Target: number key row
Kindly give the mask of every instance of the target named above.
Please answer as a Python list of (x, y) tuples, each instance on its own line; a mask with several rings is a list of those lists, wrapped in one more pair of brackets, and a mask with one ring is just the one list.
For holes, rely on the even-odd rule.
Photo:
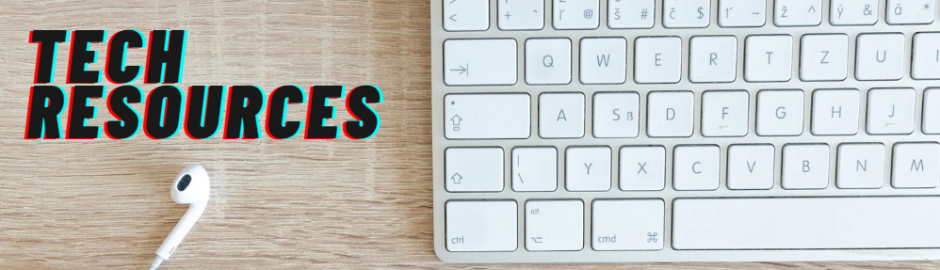
[[(662, 16), (662, 25), (667, 28), (707, 28), (711, 22), (711, 0), (665, 0), (661, 11), (657, 11), (655, 0), (607, 0), (607, 24), (610, 29), (652, 28), (658, 16)], [(444, 29), (448, 31), (484, 31), (489, 29), (490, 13), (490, 0), (437, 0), (444, 3)], [(544, 0), (497, 0), (499, 30), (540, 30), (544, 28), (545, 4)], [(556, 29), (575, 29), (586, 30), (597, 29), (600, 24), (600, 0), (552, 0), (552, 26)], [(768, 0), (718, 0), (718, 24), (722, 27), (760, 27), (766, 24)], [(824, 0), (774, 0), (773, 5), (773, 18), (775, 26), (819, 26), (822, 22)], [(830, 0), (830, 23), (835, 26), (854, 25), (874, 25), (879, 19), (879, 0)], [(887, 23), (892, 25), (931, 24), (935, 19), (935, 0), (888, 0), (885, 6)]]

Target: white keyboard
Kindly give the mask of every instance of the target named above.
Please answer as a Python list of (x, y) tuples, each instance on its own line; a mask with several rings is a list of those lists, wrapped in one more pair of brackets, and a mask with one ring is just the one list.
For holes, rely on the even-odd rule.
[(940, 24), (935, 0), (562, 0), (431, 0), (433, 136), (434, 250), (443, 261), (464, 263), (533, 262), (919, 260), (940, 258)]

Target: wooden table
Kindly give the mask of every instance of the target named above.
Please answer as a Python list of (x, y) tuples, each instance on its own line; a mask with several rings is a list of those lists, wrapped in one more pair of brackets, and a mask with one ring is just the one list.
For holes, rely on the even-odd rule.
[[(429, 1), (368, 0), (260, 1), (5, 1), (0, 2), (0, 257), (0, 269), (142, 269), (149, 265), (156, 249), (187, 208), (173, 203), (168, 194), (173, 177), (187, 164), (202, 163), (212, 178), (211, 202), (201, 220), (163, 269), (484, 269), (496, 268), (563, 269), (627, 268), (632, 269), (876, 269), (880, 268), (937, 269), (940, 263), (922, 262), (833, 263), (747, 263), (548, 265), (446, 265), (433, 254), (432, 223)], [(383, 120), (379, 133), (370, 140), (274, 140), (269, 138), (237, 141), (222, 140), (220, 135), (208, 140), (193, 140), (181, 134), (166, 140), (152, 140), (141, 134), (126, 140), (23, 140), (29, 90), (33, 81), (37, 46), (28, 42), (30, 29), (106, 29), (109, 35), (121, 30), (189, 29), (183, 85), (257, 85), (267, 91), (288, 83), (303, 86), (340, 84), (352, 87), (371, 83), (383, 89), (385, 102), (374, 107)], [(54, 84), (64, 86), (69, 44), (60, 45)], [(105, 107), (105, 98), (90, 102), (99, 107), (98, 118), (88, 122), (95, 126), (112, 119)], [(88, 68), (103, 70), (106, 43), (92, 44), (100, 58)], [(128, 52), (128, 65), (144, 65), (146, 49)], [(351, 118), (338, 100), (337, 119), (327, 122), (333, 126)], [(302, 119), (307, 111), (303, 108), (290, 108), (290, 119)], [(154, 87), (135, 81), (147, 93)]]

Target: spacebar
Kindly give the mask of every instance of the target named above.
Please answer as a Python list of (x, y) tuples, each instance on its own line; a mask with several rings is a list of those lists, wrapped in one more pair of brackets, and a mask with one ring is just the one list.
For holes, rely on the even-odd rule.
[(940, 197), (878, 197), (854, 198), (758, 198), (736, 199), (675, 199), (673, 207), (673, 249), (685, 250), (764, 249), (863, 249), (886, 248), (940, 248), (940, 216), (936, 213), (940, 206)]

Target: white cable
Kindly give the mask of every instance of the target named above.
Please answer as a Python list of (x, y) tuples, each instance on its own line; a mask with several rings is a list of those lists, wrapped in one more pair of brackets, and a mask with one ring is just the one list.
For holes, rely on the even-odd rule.
[(150, 266), (150, 270), (154, 270), (158, 268), (160, 264), (164, 261), (164, 259), (158, 256), (153, 260), (151, 267)]

